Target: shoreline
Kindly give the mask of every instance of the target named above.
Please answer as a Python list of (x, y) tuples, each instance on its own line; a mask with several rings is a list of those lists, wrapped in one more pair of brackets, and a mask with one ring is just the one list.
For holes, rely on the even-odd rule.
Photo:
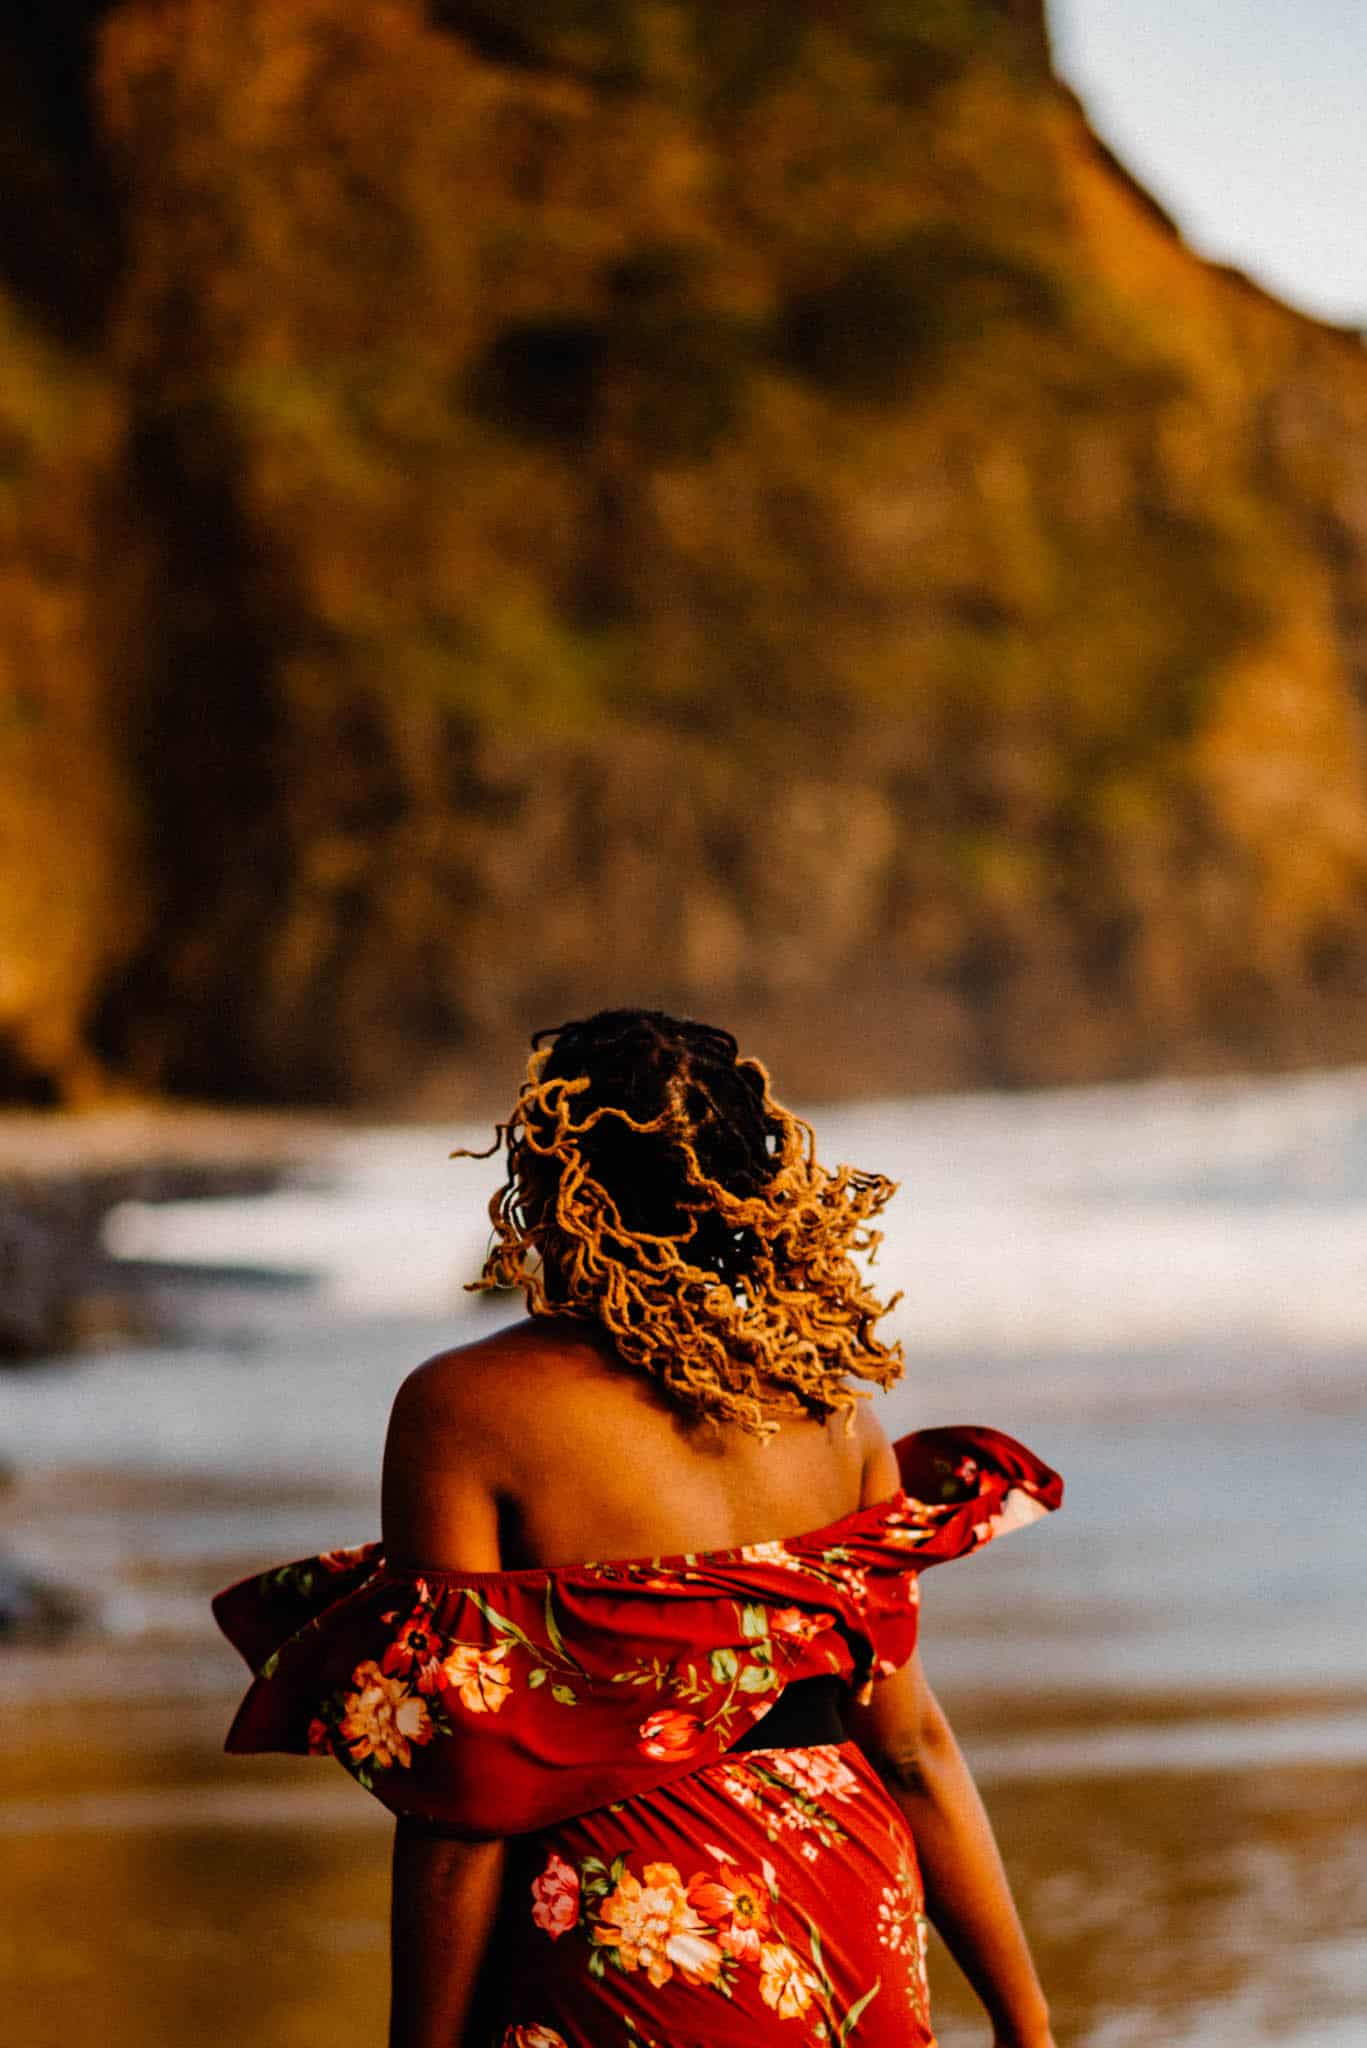
[[(1184, 1077), (1039, 1090), (857, 1096), (849, 1102), (793, 1097), (817, 1128), (823, 1153), (905, 1165), (917, 1211), (904, 1199), (888, 1220), (886, 1253), (938, 1302), (951, 1291), (972, 1311), (953, 1320), (954, 1347), (992, 1355), (1037, 1329), (1044, 1290), (1076, 1305), (1066, 1327), (1038, 1329), (1038, 1349), (1113, 1349), (1115, 1289), (1095, 1267), (1097, 1228), (1137, 1346), (1160, 1353), (1171, 1341), (1242, 1342), (1259, 1326), (1317, 1349), (1359, 1350), (1362, 1326), (1340, 1283), (1354, 1207), (1367, 1210), (1367, 1068), (1348, 1067), (1258, 1075)], [(280, 1266), (278, 1233), (142, 1227), (112, 1257), (102, 1238), (106, 1221), (119, 1204), (174, 1205), (280, 1190), (300, 1198), (282, 1209), (326, 1296), (393, 1315), (448, 1307), (449, 1273), (433, 1259), (426, 1217), (440, 1203), (476, 1253), (486, 1216), (457, 1183), (438, 1187), (446, 1151), (502, 1116), (482, 1069), (421, 1102), (301, 1109), (124, 1100), (78, 1110), (0, 1109), (0, 1366), (115, 1340), (155, 1340), (166, 1333), (158, 1291), (194, 1324), (193, 1285), (271, 1276)], [(1029, 1295), (977, 1259), (964, 1213), (978, 1205), (1030, 1261)], [(393, 1161), (384, 1205), (364, 1213), (361, 1189), (375, 1162)], [(363, 1273), (343, 1254), (343, 1229), (354, 1227), (377, 1237)], [(1230, 1247), (1246, 1246), (1250, 1285), (1230, 1281)], [(1194, 1318), (1182, 1304), (1207, 1298), (1212, 1273), (1221, 1298)], [(337, 1186), (337, 1229), (330, 1239), (320, 1212)], [(934, 1349), (936, 1336), (922, 1326), (915, 1348)], [(1129, 1130), (1128, 1150), (1114, 1153), (1115, 1129)], [(384, 1276), (404, 1273), (403, 1298)], [(1274, 1287), (1278, 1267), (1296, 1278)]]
[[(1066, 1475), (1065, 1513), (931, 1585), (925, 1663), (985, 1793), (1064, 2039), (1084, 2048), (1228, 2048), (1357, 2048), (1367, 1896), (1367, 1667), (1358, 1620), (1361, 1320), (1356, 1257), (1367, 1216), (1367, 1077), (1189, 1083), (907, 1105), (887, 1099), (823, 1125), (827, 1153), (884, 1159), (909, 1192), (883, 1263), (908, 1289), (909, 1376), (888, 1410), (889, 1431), (976, 1412), (1033, 1445)], [(133, 1173), (155, 1152), (168, 1171), (281, 1173), (279, 1197), (117, 1217), (118, 1272), (184, 1321), (184, 1337), (0, 1374), (13, 1472), (0, 1498), (0, 1548), (87, 1604), (61, 1642), (13, 1638), (0, 1656), (0, 1710), (12, 1732), (0, 1830), (20, 1909), (0, 1946), (0, 1985), (31, 2048), (65, 2040), (75, 1997), (119, 2014), (113, 2048), (212, 2034), (268, 2048), (384, 2030), (385, 1816), (334, 1764), (283, 1757), (228, 1758), (221, 1745), (249, 1674), (211, 1624), (210, 1594), (269, 1563), (377, 1534), (378, 1452), (390, 1390), (430, 1338), (455, 1329), (485, 1226), (479, 1175), (451, 1178), (443, 1118), (408, 1138), (374, 1116), (143, 1110), (91, 1117), (0, 1117), (0, 1174)], [(933, 1953), (934, 2003), (943, 2048), (973, 2048), (984, 2030), (950, 1964)]]
[(0, 1111), (0, 1369), (115, 1338), (157, 1338), (165, 1328), (149, 1272), (109, 1254), (102, 1241), (106, 1219), (123, 1202), (154, 1204), (267, 1194), (324, 1166), (328, 1147), (349, 1129), (345, 1120), (334, 1116), (142, 1103), (86, 1111)]
[[(224, 1755), (227, 1703), (179, 1713), (171, 1704), (120, 1720), (72, 1699), (65, 1710), (18, 1727), (10, 1788), (0, 1803), (0, 1836), (14, 1880), (16, 1912), (0, 1957), (0, 1985), (20, 2013), (23, 2048), (52, 2048), (69, 2033), (72, 1990), (103, 1997), (120, 2047), (203, 2035), (206, 1997), (219, 2037), (284, 2048), (302, 2038), (381, 2038), (385, 2023), (390, 1817), (327, 1759)], [(1168, 2042), (1187, 2048), (1227, 2048), (1233, 2012), (1240, 2042), (1295, 2048), (1347, 2048), (1358, 2039), (1366, 1765), (1317, 1762), (1250, 1774), (1241, 1763), (1162, 1770), (1001, 1774), (971, 1754), (1062, 2039), (1082, 2044)], [(981, 2011), (936, 1937), (931, 1950), (932, 2007), (943, 2048), (971, 2048), (985, 2037)]]

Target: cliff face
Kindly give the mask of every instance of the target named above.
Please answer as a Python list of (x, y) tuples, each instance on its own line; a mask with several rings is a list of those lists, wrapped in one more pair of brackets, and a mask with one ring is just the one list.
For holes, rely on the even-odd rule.
[(1100, 147), (1048, 70), (1043, 20), (1028, 0), (961, 0), (905, 12), (853, 1), (736, 9), (715, 0), (352, 6), (329, 0), (125, 0), (100, 20), (83, 128), (30, 125), (28, 211), (68, 209), (74, 282), (51, 235), (9, 265), (0, 417), (11, 509), (0, 535), (15, 713), (0, 736), (0, 1073), (12, 1090), (77, 1089), (102, 1071), (203, 1093), (342, 1096), (388, 1090), (426, 1056), (633, 995), (793, 1032), (853, 1087), (1057, 1079), (1185, 1066), (1367, 1055), (1367, 366), (1361, 347), (1197, 260)]

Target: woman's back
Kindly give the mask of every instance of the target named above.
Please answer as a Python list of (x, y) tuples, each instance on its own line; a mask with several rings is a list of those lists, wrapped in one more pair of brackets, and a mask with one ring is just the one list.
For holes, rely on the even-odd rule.
[(566, 1318), (531, 1321), (437, 1356), (411, 1376), (395, 1415), (384, 1477), (384, 1531), (390, 1561), (493, 1570), (717, 1549), (793, 1535), (836, 1521), (860, 1505), (880, 1434), (861, 1411), (849, 1430), (843, 1416), (789, 1418), (773, 1440), (760, 1439), (734, 1425), (699, 1423), (683, 1417), (655, 1383), (621, 1362), (594, 1326)]
[(976, 1793), (915, 1659), (918, 1574), (1058, 1505), (1059, 1479), (1026, 1449), (990, 1429), (924, 1430), (890, 1447), (859, 1398), (899, 1377), (901, 1354), (874, 1334), (885, 1308), (861, 1269), (893, 1185), (878, 1174), (820, 1165), (809, 1127), (771, 1097), (765, 1072), (718, 1029), (645, 1011), (611, 1011), (539, 1036), (510, 1120), (496, 1129), (507, 1172), (489, 1207), (495, 1235), (480, 1285), (524, 1290), (531, 1319), (420, 1365), (398, 1391), (385, 1446), (382, 1541), (277, 1567), (216, 1596), (215, 1614), (257, 1672), (228, 1744), (333, 1755), (396, 1815), (392, 2048), (747, 2047), (817, 2039), (863, 2048), (932, 2048), (915, 1828), (923, 1829), (943, 1927), (1011, 2048), (1052, 2048), (1046, 2015)]

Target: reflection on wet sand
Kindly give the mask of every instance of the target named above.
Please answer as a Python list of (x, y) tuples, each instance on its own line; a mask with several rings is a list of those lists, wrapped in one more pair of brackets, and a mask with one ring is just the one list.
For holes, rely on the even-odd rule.
[[(1367, 1766), (1333, 1769), (1302, 1765), (1266, 1773), (1222, 1772), (1018, 1781), (991, 1788), (990, 1803), (1054, 2009), (1059, 2043), (1106, 2048), (1240, 2048), (1250, 2041), (1319, 2048), (1359, 2041), (1364, 1981), (1362, 1937), (1367, 1920)], [(953, 1967), (942, 1956), (936, 1982), (942, 2048), (966, 2048), (983, 2034)]]
[[(884, 1410), (890, 1433), (939, 1420), (985, 1419), (1022, 1437), (1066, 1475), (1066, 1508), (1046, 1529), (927, 1582), (926, 1662), (983, 1782), (1057, 2015), (1060, 2048), (1364, 2048), (1367, 2001), (1367, 1638), (1361, 1626), (1361, 1241), (1367, 1217), (1367, 1076), (1298, 1081), (850, 1111), (831, 1134), (839, 1156), (878, 1159), (916, 1191), (903, 1245), (883, 1248), (907, 1286), (912, 1369)], [(80, 1601), (80, 1624), (63, 1641), (13, 1636), (0, 1655), (5, 1774), (0, 1787), (0, 2039), (6, 2048), (378, 2048), (385, 2036), (389, 1825), (383, 1811), (326, 1762), (223, 1755), (221, 1743), (247, 1674), (212, 1628), (207, 1599), (235, 1575), (378, 1533), (378, 1454), (391, 1390), (416, 1358), (463, 1333), (449, 1311), (486, 1231), (480, 1187), (458, 1252), (442, 1190), (449, 1134), (361, 1134), (341, 1191), (223, 1205), (208, 1242), (138, 1241), (137, 1256), (315, 1262), (332, 1291), (312, 1306), (274, 1289), (207, 1316), (213, 1332), (184, 1345), (29, 1367), (0, 1386), (12, 1482), (0, 1492), (0, 1553)], [(984, 2048), (987, 2030), (942, 1954), (934, 1982), (943, 2048)]]
[[(26, 1726), (15, 1720), (0, 1819), (9, 1900), (0, 1955), (5, 2010), (25, 2017), (6, 2038), (23, 2048), (70, 2048), (75, 2015), (99, 2013), (102, 2048), (183, 2048), (207, 2040), (280, 2048), (384, 2039), (389, 1821), (332, 1767), (302, 1760), (222, 1756), (223, 1699), (168, 1703), (51, 1703)], [(987, 1794), (1057, 2014), (1059, 2042), (1078, 2048), (1214, 2048), (1262, 2040), (1293, 2048), (1348, 2048), (1364, 1991), (1361, 1934), (1367, 1919), (1367, 1765), (1282, 1764), (1275, 1768), (1022, 1776), (984, 1767)], [(983, 2024), (944, 1954), (934, 1974), (943, 2048), (982, 2044)], [(970, 1752), (1006, 1757), (1009, 1737), (998, 1703), (964, 1701), (959, 1716)]]

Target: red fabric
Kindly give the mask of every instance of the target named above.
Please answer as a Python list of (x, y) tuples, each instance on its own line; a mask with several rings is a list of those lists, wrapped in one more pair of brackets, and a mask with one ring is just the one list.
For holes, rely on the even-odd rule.
[(933, 2048), (925, 1965), (926, 1919), (915, 1849), (906, 1822), (855, 1746), (845, 1744), (744, 1753), (612, 1807), (600, 1808), (510, 1844), (512, 1858), (497, 1932), (497, 1992), (474, 2037), (507, 2048), (824, 2048)]
[(473, 1836), (526, 1834), (699, 1775), (760, 1719), (789, 1680), (834, 1671), (857, 1692), (906, 1661), (916, 1645), (918, 1574), (1059, 1505), (1060, 1478), (1015, 1440), (985, 1428), (918, 1431), (896, 1444), (902, 1489), (823, 1528), (786, 1539), (688, 1555), (499, 1572), (388, 1569), (378, 1542), (293, 1562), (227, 1587), (212, 1602), (219, 1625), (257, 1673), (226, 1738), (228, 1750), (331, 1754), (394, 1813), (421, 1816)]
[(256, 1672), (225, 1746), (332, 1754), (393, 1812), (428, 1817), (466, 1835), (509, 1835), (509, 1867), (483, 1982), (494, 1987), (478, 2036), (498, 2048), (934, 2048), (924, 1966), (926, 1920), (915, 1851), (907, 1821), (852, 1743), (725, 1753), (770, 1708), (787, 1681), (833, 1670), (858, 1690), (904, 1663), (916, 1644), (918, 1574), (1059, 1505), (1060, 1478), (1014, 1440), (987, 1429), (920, 1431), (896, 1444), (902, 1489), (823, 1528), (790, 1538), (689, 1555), (494, 1573), (388, 1569), (378, 1543), (289, 1563), (224, 1589), (213, 1601), (217, 1621)]

